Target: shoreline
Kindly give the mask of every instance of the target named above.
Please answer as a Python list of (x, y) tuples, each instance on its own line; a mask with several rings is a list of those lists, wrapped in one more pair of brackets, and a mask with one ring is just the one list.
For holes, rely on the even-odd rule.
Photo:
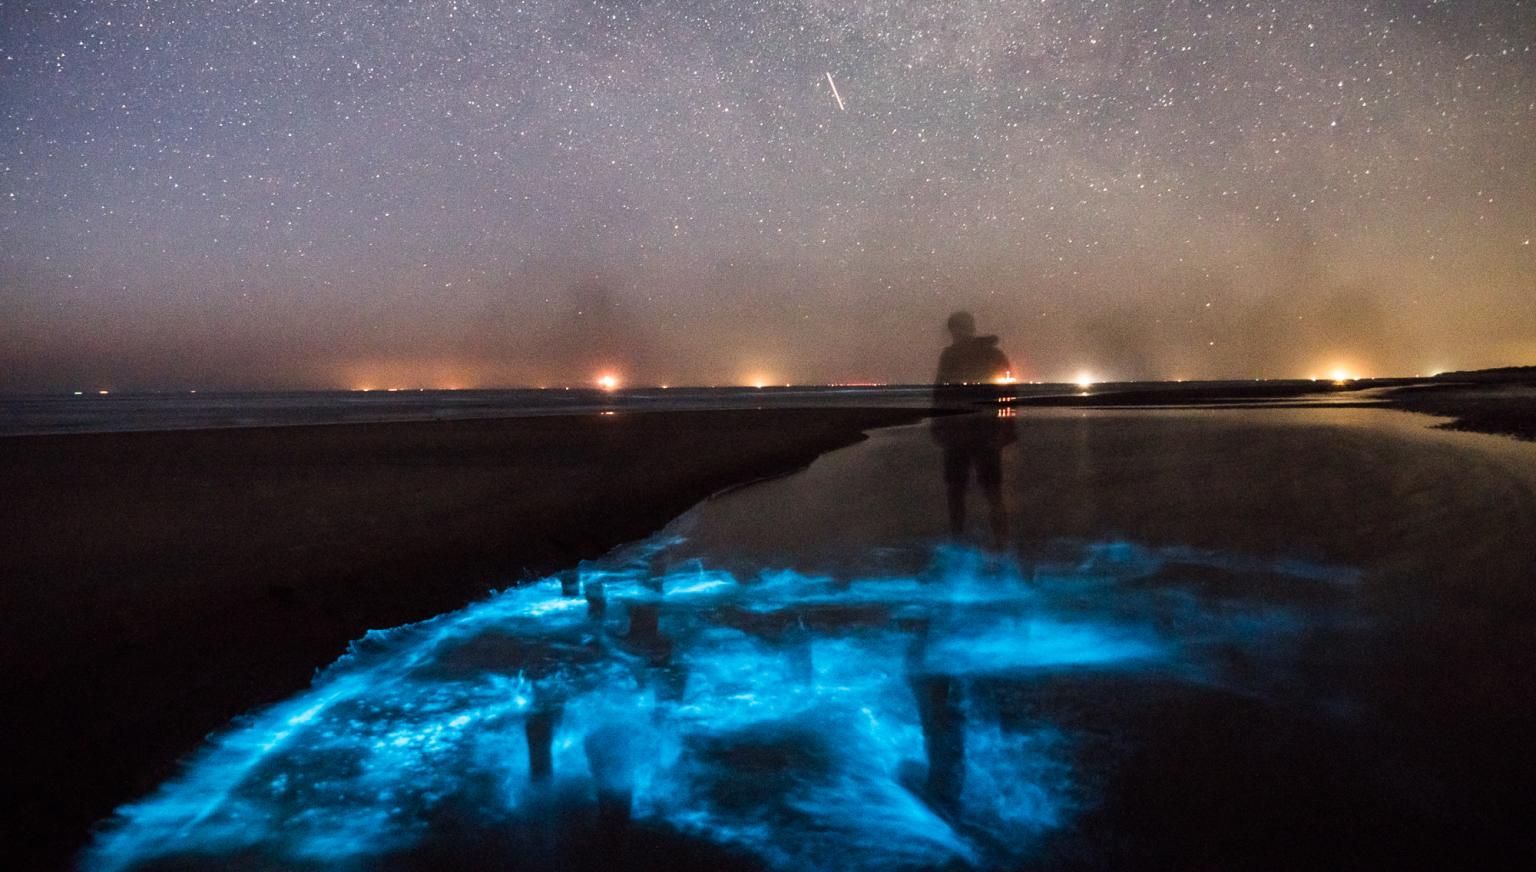
[(18, 868), (52, 868), (65, 863), (87, 840), (91, 825), (164, 780), (205, 735), (245, 712), (295, 692), (369, 630), (411, 623), (467, 604), (497, 589), (549, 574), (646, 536), (704, 498), (798, 470), (828, 451), (858, 443), (868, 430), (920, 421), (926, 409), (832, 408), (669, 412), (7, 438), (0, 474), (9, 494), (0, 522), (13, 546), (0, 555), (0, 577), (8, 578), (0, 619), (8, 710), (3, 731), (19, 755), (7, 788), (14, 809), (6, 823)]

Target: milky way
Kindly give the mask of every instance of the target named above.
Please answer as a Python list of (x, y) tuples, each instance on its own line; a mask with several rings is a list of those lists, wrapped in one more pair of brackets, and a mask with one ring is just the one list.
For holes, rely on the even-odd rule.
[(852, 2), (212, 2), (6, 3), (0, 25), (0, 388), (577, 384), (608, 368), (637, 383), (926, 380), (947, 312), (970, 307), (1029, 379), (1065, 378), (1082, 369), (1117, 378), (1305, 376), (1338, 368), (1388, 375), (1536, 360), (1536, 4), (1514, 0), (1447, 2)]

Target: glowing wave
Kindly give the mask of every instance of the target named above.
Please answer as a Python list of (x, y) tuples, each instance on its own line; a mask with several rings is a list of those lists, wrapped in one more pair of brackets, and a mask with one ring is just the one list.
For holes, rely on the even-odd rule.
[(1311, 618), (1294, 608), (1213, 598), (1177, 585), (1144, 586), (1142, 580), (1184, 565), (1265, 574), (1289, 583), (1350, 582), (1350, 572), (1298, 563), (1271, 564), (1185, 550), (1153, 551), (1126, 543), (1087, 544), (1066, 564), (1023, 573), (1016, 564), (966, 549), (941, 546), (919, 577), (826, 578), (775, 568), (746, 579), (693, 562), (653, 572), (677, 541), (656, 540), (618, 564), (582, 567), (578, 586), (553, 577), (427, 622), (370, 634), (296, 698), (251, 716), (218, 737), (156, 795), (120, 809), (82, 859), (88, 868), (114, 870), (166, 859), (195, 863), (238, 855), (246, 867), (363, 864), (499, 840), (505, 856), (526, 865), (560, 867), (583, 850), (621, 850), (602, 838), (635, 828), (720, 847), (772, 868), (888, 868), (1012, 864), (1091, 800), (1071, 766), (1072, 737), (1049, 723), (1003, 725), (970, 703), (965, 687), (979, 678), (1022, 682), (1067, 670), (1150, 671), (1174, 680), (1223, 681), (1212, 647), (1279, 648)]

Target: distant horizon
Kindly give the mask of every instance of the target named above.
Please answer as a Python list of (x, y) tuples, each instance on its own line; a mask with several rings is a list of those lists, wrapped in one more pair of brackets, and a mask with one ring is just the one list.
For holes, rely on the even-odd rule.
[[(733, 383), (729, 384), (624, 384), (609, 388), (590, 381), (585, 383), (544, 385), (516, 384), (451, 387), (415, 386), (377, 387), (215, 387), (197, 388), (175, 387), (81, 388), (0, 390), (0, 396), (120, 396), (210, 394), (264, 394), (342, 393), (363, 394), (411, 393), (458, 393), (512, 391), (583, 391), (599, 394), (649, 390), (701, 390), (776, 391), (800, 389), (916, 389), (932, 387), (934, 382), (819, 382), (760, 384)], [(1393, 375), (1347, 375), (1343, 377), (1333, 374), (1298, 377), (1109, 379), (1086, 381), (1073, 379), (1016, 381), (996, 384), (998, 388), (1029, 386), (1075, 388), (1145, 384), (1212, 384), (1261, 382), (1346, 384), (1360, 382), (1386, 382), (1436, 379), (1455, 376), (1536, 370), (1536, 364), (1512, 364), (1479, 369)]]

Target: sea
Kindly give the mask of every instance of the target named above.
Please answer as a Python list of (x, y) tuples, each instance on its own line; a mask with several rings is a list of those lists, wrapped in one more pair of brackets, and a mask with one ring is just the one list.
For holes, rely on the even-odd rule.
[(599, 413), (609, 411), (662, 411), (853, 406), (922, 406), (928, 404), (932, 388), (925, 386), (641, 388), (608, 391), (585, 389), (424, 390), (378, 391), (67, 393), (0, 396), (0, 436), (176, 430), (517, 417)]
[[(627, 412), (850, 407), (922, 408), (932, 403), (931, 385), (819, 385), (771, 387), (640, 387), (609, 390), (590, 388), (236, 392), (96, 392), (0, 394), (0, 436), (42, 435), (474, 419)], [(1231, 390), (1230, 401), (1297, 400), (1298, 388), (1309, 389), (1313, 382), (1276, 380), (1259, 387), (1252, 381), (1098, 383), (1091, 386), (1057, 383), (1024, 383), (1007, 386), (1008, 395), (1016, 398), (1085, 396), (1089, 391), (1147, 393)], [(1307, 403), (1366, 400), (1369, 390), (1307, 396)]]

